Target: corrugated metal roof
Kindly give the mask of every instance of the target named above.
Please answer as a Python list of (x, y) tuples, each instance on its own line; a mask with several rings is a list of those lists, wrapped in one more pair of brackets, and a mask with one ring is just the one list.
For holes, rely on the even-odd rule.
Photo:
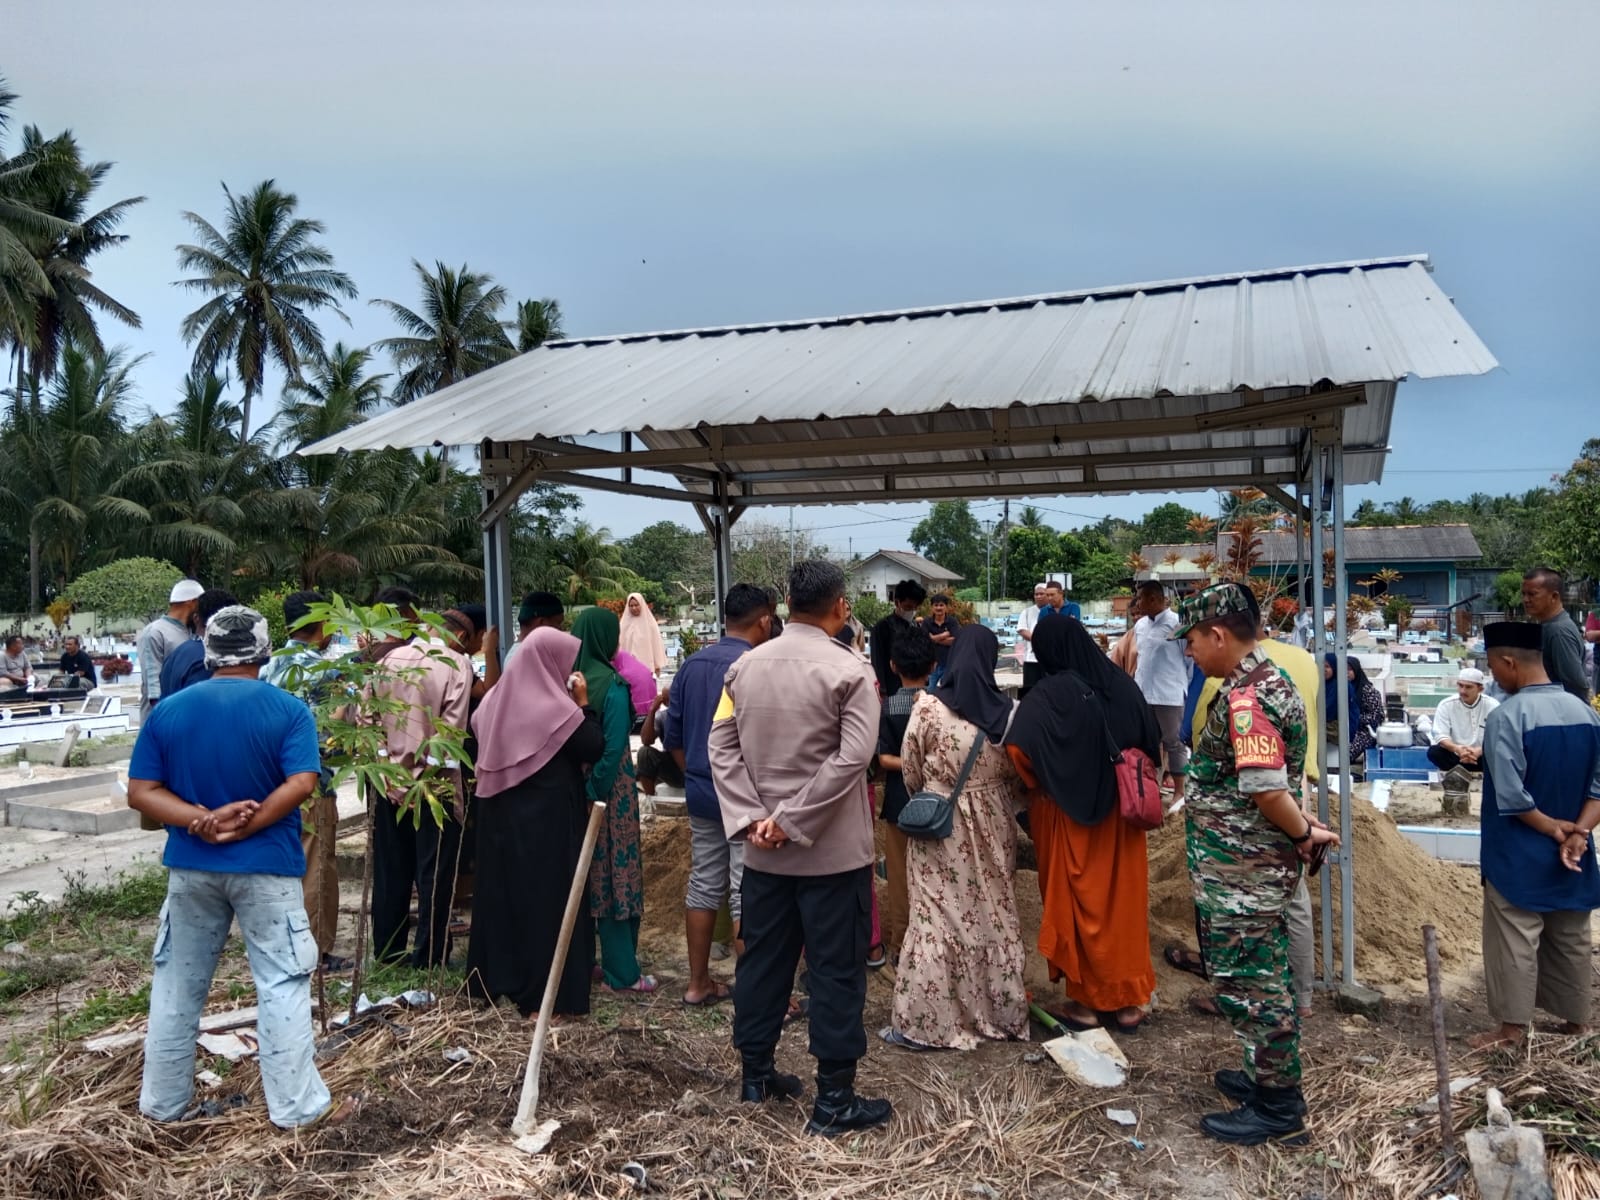
[[(1365, 448), (1346, 457), (1350, 484), (1379, 478), (1392, 410), (1393, 384), (1403, 378), (1484, 373), (1498, 364), (1430, 276), (1425, 256), (1412, 256), (1189, 279), (816, 320), (571, 340), (547, 345), (401, 409), (385, 412), (303, 452), (555, 439), (635, 432), (649, 449), (692, 451), (705, 464), (706, 430), (719, 429), (719, 446), (774, 448), (769, 459), (744, 448), (732, 476), (805, 467), (831, 467), (834, 478), (771, 480), (743, 487), (746, 500), (848, 499), (945, 488), (986, 495), (1003, 480), (1048, 492), (1202, 488), (1221, 478), (1291, 478), (1302, 433), (1282, 427), (1211, 432), (1193, 428), (1193, 416), (1296, 398), (1320, 386), (1365, 385), (1365, 402), (1344, 411), (1345, 444)], [(1178, 435), (1151, 437), (1133, 423), (1124, 439), (1106, 424), (1187, 420)], [(807, 457), (803, 442), (878, 439), (860, 455), (840, 454), (836, 446)], [(965, 448), (950, 438), (919, 451), (919, 438), (962, 431), (972, 434)], [(1069, 443), (1058, 428), (1083, 423), (1098, 435)], [(994, 436), (998, 412), (1024, 437)], [(896, 471), (894, 480), (847, 473), (855, 468)], [(691, 492), (709, 486), (680, 475)]]
[(850, 568), (852, 572), (861, 570), (875, 558), (885, 558), (899, 567), (910, 572), (919, 578), (933, 580), (960, 581), (962, 577), (927, 558), (912, 551), (880, 549), (872, 554), (865, 556)]
[[(1390, 563), (1426, 561), (1449, 562), (1480, 559), (1483, 555), (1470, 526), (1463, 524), (1376, 527), (1347, 527), (1345, 534), (1345, 551), (1347, 563)], [(1279, 565), (1297, 560), (1293, 535), (1281, 533), (1263, 533), (1261, 537), (1261, 565)]]

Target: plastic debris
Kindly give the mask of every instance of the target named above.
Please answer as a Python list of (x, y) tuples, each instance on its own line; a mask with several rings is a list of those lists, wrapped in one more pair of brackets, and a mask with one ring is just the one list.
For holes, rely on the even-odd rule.
[(646, 1168), (641, 1164), (635, 1161), (631, 1161), (624, 1164), (620, 1170), (621, 1175), (637, 1190), (643, 1191), (648, 1189), (648, 1178)]
[(1125, 1126), (1136, 1126), (1138, 1122), (1138, 1117), (1132, 1110), (1109, 1108), (1105, 1110), (1106, 1117), (1117, 1124)]
[(529, 1154), (540, 1154), (546, 1149), (556, 1133), (561, 1127), (561, 1123), (553, 1118), (540, 1123), (531, 1133), (516, 1138), (513, 1144), (515, 1148)]
[(457, 1046), (448, 1048), (443, 1051), (443, 1058), (448, 1062), (455, 1064), (473, 1062), (472, 1056), (468, 1050), (463, 1047)]
[(1146, 1144), (1135, 1136), (1128, 1139), (1130, 1145), (1136, 1150), (1142, 1151), (1146, 1149)]
[[(1481, 1076), (1467, 1076), (1451, 1079), (1449, 1086), (1450, 1096), (1455, 1097), (1465, 1090), (1481, 1082)], [(1437, 1112), (1439, 1105), (1439, 1099), (1436, 1093), (1415, 1107), (1418, 1113), (1432, 1113)]]

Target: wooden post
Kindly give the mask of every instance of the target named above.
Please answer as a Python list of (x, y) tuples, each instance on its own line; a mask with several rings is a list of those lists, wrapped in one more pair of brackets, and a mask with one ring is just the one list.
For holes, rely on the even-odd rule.
[(1444, 1017), (1444, 1004), (1440, 975), (1440, 961), (1435, 927), (1431, 924), (1422, 926), (1427, 981), (1430, 1003), (1436, 1074), (1441, 1142), (1446, 1166), (1454, 1164), (1458, 1156), (1451, 1104), (1450, 1079)]

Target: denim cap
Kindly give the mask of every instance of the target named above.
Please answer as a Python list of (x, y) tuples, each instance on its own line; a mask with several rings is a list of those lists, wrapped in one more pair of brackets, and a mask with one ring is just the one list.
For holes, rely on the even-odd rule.
[(1253, 624), (1258, 618), (1254, 598), (1243, 585), (1233, 582), (1225, 582), (1210, 586), (1182, 600), (1178, 608), (1178, 626), (1172, 634), (1170, 640), (1181, 640), (1190, 630), (1203, 623), (1236, 613), (1245, 615)]
[(265, 663), (271, 656), (271, 644), (266, 619), (254, 610), (242, 605), (233, 605), (220, 610), (212, 616), (206, 626), (204, 636), (205, 663), (210, 670), (230, 666)]

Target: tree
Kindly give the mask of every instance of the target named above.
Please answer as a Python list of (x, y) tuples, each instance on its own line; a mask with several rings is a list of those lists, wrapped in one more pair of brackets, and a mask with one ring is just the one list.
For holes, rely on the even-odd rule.
[(344, 318), (338, 299), (355, 299), (358, 289), (348, 275), (335, 269), (333, 254), (313, 239), (326, 232), (322, 222), (297, 216), (298, 197), (278, 189), (270, 178), (237, 198), (224, 184), (228, 212), (221, 231), (192, 211), (183, 214), (196, 233), (198, 243), (177, 246), (180, 269), (196, 273), (176, 282), (179, 287), (208, 294), (212, 297), (183, 320), (182, 331), (186, 344), (194, 344), (194, 370), (204, 376), (229, 367), (244, 390), (241, 411), (240, 439), (249, 438), (252, 399), (262, 392), (269, 358), (292, 379), (300, 375), (302, 361), (320, 358), (324, 339), (310, 314), (325, 307)]
[[(41, 193), (49, 190), (69, 167), (55, 144), (43, 155), (37, 150), (8, 156), (0, 144), (0, 343), (12, 347), (13, 354), (32, 349), (34, 338), (33, 309), (38, 298), (49, 293), (51, 285), (33, 250), (35, 246), (73, 233), (72, 224), (53, 215), (41, 205)], [(0, 75), (0, 137), (9, 126), (10, 107), (17, 98)]]
[(80, 575), (67, 586), (65, 592), (79, 612), (95, 612), (100, 618), (133, 618), (146, 619), (166, 609), (171, 588), (184, 574), (172, 563), (146, 557), (121, 558)]
[(260, 492), (264, 455), (256, 439), (241, 443), (232, 429), (241, 416), (239, 407), (226, 398), (222, 381), (213, 375), (186, 377), (176, 413), (154, 417), (134, 434), (135, 461), (112, 486), (128, 507), (123, 511), (139, 525), (134, 542), (181, 562), (188, 577), (203, 578), (225, 574), (239, 548), (236, 538), (246, 533), (247, 511)]
[(787, 594), (788, 571), (794, 562), (813, 557), (827, 557), (827, 547), (818, 544), (810, 530), (800, 529), (794, 530), (792, 542), (788, 528), (746, 516), (732, 527), (730, 562), (733, 578), (728, 583), (743, 582), (773, 589), (781, 599)]
[(672, 602), (703, 603), (708, 599), (712, 585), (712, 556), (709, 536), (670, 521), (659, 521), (620, 542), (623, 565), (642, 579), (655, 582)]
[(508, 327), (516, 336), (516, 346), (518, 353), (525, 353), (549, 341), (559, 340), (565, 337), (562, 321), (563, 317), (559, 302), (552, 298), (537, 299), (519, 302), (515, 321), (508, 323)]
[(1046, 523), (1040, 510), (1032, 505), (1025, 505), (1021, 510), (1018, 521), (1019, 525), (1026, 528), (1037, 528), (1044, 527)]
[(1169, 502), (1158, 506), (1145, 516), (1141, 528), (1142, 543), (1146, 545), (1170, 545), (1187, 543), (1190, 537), (1189, 530), (1190, 524), (1199, 514), (1177, 503)]
[(1385, 507), (1394, 524), (1399, 525), (1414, 525), (1420, 523), (1424, 515), (1411, 497), (1403, 497), (1399, 500), (1389, 503)]
[(1062, 542), (1060, 536), (1047, 527), (1022, 524), (1009, 529), (1007, 537), (1012, 587), (1012, 599), (1031, 599), (1034, 585), (1052, 571), (1062, 569)]
[(577, 519), (551, 540), (548, 550), (552, 572), (546, 582), (554, 590), (564, 593), (569, 602), (575, 602), (585, 595), (591, 599), (605, 593), (620, 594), (631, 590), (636, 577), (622, 565), (622, 548), (612, 541), (610, 531), (603, 527), (597, 527)]
[(89, 563), (112, 558), (106, 538), (118, 524), (138, 515), (113, 489), (126, 439), (122, 413), (132, 389), (131, 370), (137, 360), (130, 361), (121, 350), (95, 355), (68, 342), (62, 353), (62, 363), (42, 405), (16, 393), (0, 444), (0, 502), (28, 532), (30, 545), (30, 611), (38, 611), (41, 595), (41, 574), (49, 574), (59, 588)]
[(54, 373), (64, 339), (69, 337), (91, 352), (105, 353), (94, 310), (138, 329), (141, 323), (137, 314), (95, 285), (89, 261), (102, 251), (127, 241), (126, 236), (114, 232), (132, 207), (143, 202), (143, 196), (120, 200), (97, 212), (89, 212), (90, 198), (112, 169), (108, 162), (84, 163), (78, 146), (70, 131), (47, 141), (36, 127), (28, 127), (23, 134), (22, 156), (55, 164), (35, 177), (36, 206), (60, 223), (56, 234), (23, 236), (46, 282), (25, 306), (29, 328), (16, 345), (20, 376), (37, 389), (42, 379)]
[(1555, 490), (1543, 506), (1541, 546), (1551, 565), (1569, 575), (1593, 579), (1600, 578), (1600, 438), (1584, 441), (1578, 457), (1558, 480)]
[(412, 260), (423, 293), (420, 313), (392, 300), (378, 299), (371, 303), (385, 310), (404, 329), (404, 335), (381, 340), (376, 347), (390, 354), (400, 374), (394, 392), (395, 404), (405, 404), (513, 357), (517, 352), (498, 315), (509, 298), (505, 288), (495, 283), (490, 275), (471, 271), (465, 264), (455, 270), (438, 260), (431, 274), (420, 262)]
[(982, 579), (985, 562), (984, 535), (966, 500), (940, 501), (933, 504), (928, 515), (913, 528), (909, 539), (919, 554), (955, 573), (963, 580)]

